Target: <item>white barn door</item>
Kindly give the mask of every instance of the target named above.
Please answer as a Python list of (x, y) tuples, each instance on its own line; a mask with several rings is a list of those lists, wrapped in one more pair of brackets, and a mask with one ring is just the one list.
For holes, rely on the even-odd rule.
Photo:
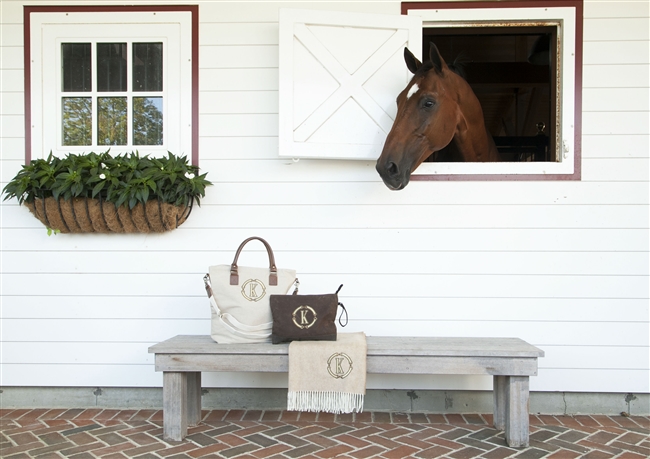
[(416, 16), (384, 15), (326, 11), (281, 9), (279, 19), (279, 153), (281, 157), (302, 158), (324, 158), (374, 160), (379, 156), (386, 136), (392, 126), (396, 111), (395, 98), (412, 77), (404, 62), (403, 50), (406, 46), (419, 58), (422, 49), (421, 19)]

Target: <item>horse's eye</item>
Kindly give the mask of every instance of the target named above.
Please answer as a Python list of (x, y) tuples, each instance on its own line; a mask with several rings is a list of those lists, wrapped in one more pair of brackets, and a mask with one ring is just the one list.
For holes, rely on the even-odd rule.
[(424, 99), (422, 103), (422, 107), (426, 109), (431, 109), (435, 104), (435, 102), (431, 99)]

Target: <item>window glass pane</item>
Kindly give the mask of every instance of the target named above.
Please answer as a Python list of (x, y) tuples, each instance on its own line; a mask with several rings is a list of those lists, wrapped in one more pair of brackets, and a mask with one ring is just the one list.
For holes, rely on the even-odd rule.
[(62, 65), (62, 91), (67, 92), (84, 92), (91, 91), (91, 43), (62, 43), (61, 47)]
[(127, 48), (126, 43), (97, 43), (97, 91), (104, 92), (127, 91), (127, 63), (126, 59)]
[(162, 91), (162, 43), (133, 43), (133, 91)]
[(98, 145), (127, 145), (127, 97), (100, 97), (98, 100)]
[(63, 145), (70, 146), (84, 146), (92, 144), (92, 99), (88, 97), (71, 97), (73, 98), (64, 97), (62, 100), (62, 115)]
[(162, 111), (163, 97), (133, 97), (133, 141), (134, 145), (163, 145), (163, 113)]

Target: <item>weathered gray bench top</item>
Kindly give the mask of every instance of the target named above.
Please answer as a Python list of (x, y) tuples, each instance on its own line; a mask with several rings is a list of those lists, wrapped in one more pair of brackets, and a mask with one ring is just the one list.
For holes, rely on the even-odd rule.
[[(367, 372), (375, 374), (473, 374), (523, 376), (537, 375), (537, 359), (545, 354), (542, 350), (517, 338), (463, 338), (441, 337), (386, 337), (368, 336)], [(288, 344), (217, 344), (207, 335), (180, 335), (149, 348), (149, 353), (156, 353), (156, 371), (227, 371), (288, 372)]]
[[(367, 336), (368, 351), (368, 356), (410, 356), (489, 357), (520, 357), (535, 358), (544, 356), (544, 351), (518, 338), (489, 338), (479, 337), (475, 338), (459, 337), (387, 337)], [(288, 355), (288, 343), (275, 345), (263, 344), (217, 344), (207, 335), (180, 335), (149, 347), (149, 353), (162, 354), (213, 354)]]

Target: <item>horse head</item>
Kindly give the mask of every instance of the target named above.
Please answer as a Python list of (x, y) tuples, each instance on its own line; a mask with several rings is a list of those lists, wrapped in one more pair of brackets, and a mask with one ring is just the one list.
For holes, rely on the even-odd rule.
[(397, 97), (397, 114), (393, 125), (387, 137), (381, 154), (377, 161), (376, 169), (387, 187), (394, 190), (403, 189), (409, 182), (411, 173), (430, 155), (448, 146), (453, 141), (463, 161), (489, 161), (498, 160), (498, 153), (491, 137), (485, 128), (482, 111), (478, 100), (465, 80), (459, 75), (451, 70), (440, 54), (437, 47), (431, 42), (430, 47), (429, 61), (422, 63), (405, 47), (404, 56), (407, 67), (414, 75), (409, 83)]

